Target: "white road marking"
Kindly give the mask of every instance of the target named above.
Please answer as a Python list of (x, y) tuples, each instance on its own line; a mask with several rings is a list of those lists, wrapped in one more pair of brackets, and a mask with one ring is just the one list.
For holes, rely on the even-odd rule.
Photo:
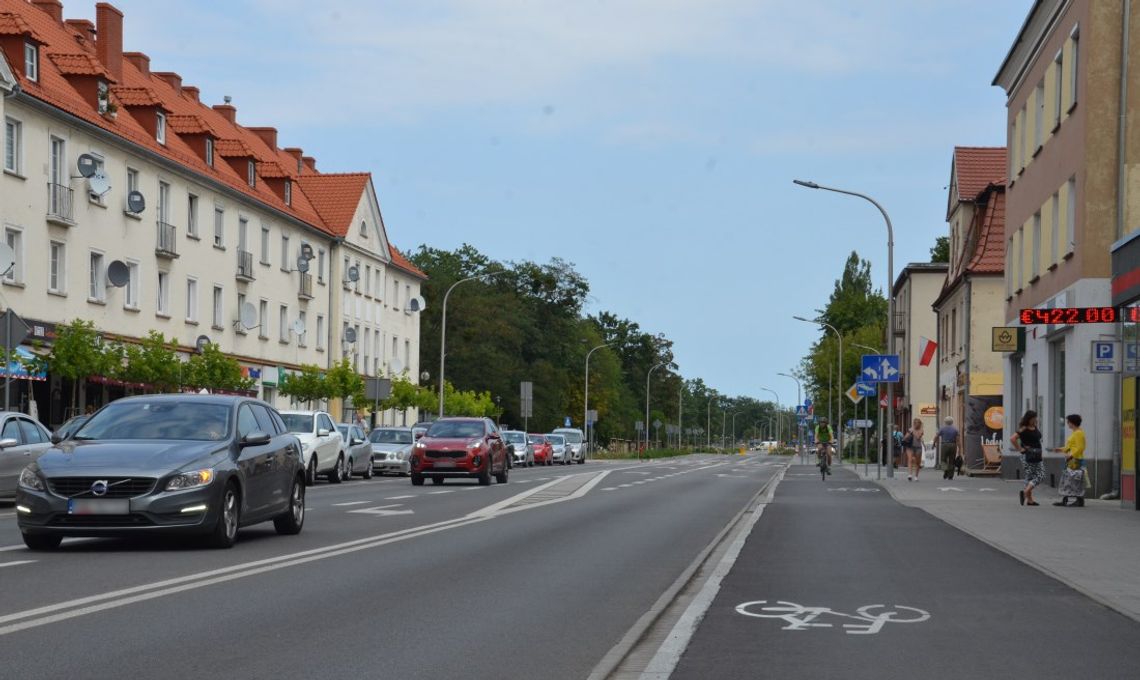
[(4, 562), (0, 562), (0, 568), (11, 567), (26, 564), (36, 563), (36, 560), (19, 560), (21, 561)]
[(417, 496), (413, 494), (414, 495), (403, 495), (399, 496), (387, 497), (383, 500), (400, 500), (414, 498)]
[(402, 504), (390, 504), (392, 505), (379, 506), (348, 511), (349, 513), (368, 514), (382, 516), (403, 515), (414, 514), (414, 510), (390, 510), (390, 508), (402, 507)]
[(9, 512), (7, 513), (0, 513), (0, 519), (5, 518), (13, 517), (17, 514), (14, 512)]
[(964, 490), (960, 488), (956, 487), (939, 487), (939, 491), (944, 492), (950, 491), (955, 492), (963, 492)]
[(372, 501), (355, 501), (351, 502), (336, 503), (332, 507), (340, 507), (358, 505), (366, 504)]
[(755, 606), (769, 604), (766, 600), (743, 602), (735, 608), (738, 613), (749, 617), (782, 619), (786, 624), (781, 630), (808, 630), (812, 628), (832, 628), (833, 623), (815, 623), (816, 618), (829, 615), (858, 621), (859, 623), (844, 623), (845, 633), (852, 635), (876, 635), (886, 623), (919, 623), (930, 619), (930, 613), (920, 609), (898, 605), (886, 605), (878, 604), (859, 607), (854, 615), (823, 607), (804, 606), (792, 602), (776, 601), (765, 607), (761, 607), (758, 611), (751, 611)]
[(617, 487), (605, 487), (607, 488), (602, 488), (601, 491), (610, 491), (617, 490)]
[(451, 490), (443, 490), (430, 492), (429, 491), (427, 495), (436, 495), (453, 493), (456, 491), (453, 489)]

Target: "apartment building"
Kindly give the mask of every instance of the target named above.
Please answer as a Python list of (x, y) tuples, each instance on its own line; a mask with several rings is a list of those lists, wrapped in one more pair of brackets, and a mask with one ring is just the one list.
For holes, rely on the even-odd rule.
[[(1006, 190), (1005, 325), (1017, 325), (1022, 308), (1103, 307), (1112, 304), (1110, 249), (1129, 228), (1117, 206), (1123, 179), (1119, 150), (1121, 88), (1124, 84), (1121, 52), (1124, 3), (1083, 0), (1037, 0), (992, 82), (1007, 93), (1008, 181)], [(1027, 409), (1038, 411), (1046, 447), (1060, 446), (1064, 442), (1066, 413), (1083, 413), (1088, 437), (1091, 475), (1099, 493), (1113, 486), (1113, 457), (1119, 453), (1118, 386), (1115, 377), (1090, 374), (1092, 341), (1117, 336), (1118, 324), (1059, 324), (1027, 326), (1024, 351), (1011, 354), (1005, 364), (1003, 393), (1007, 419), (1014, 424)], [(1136, 47), (1128, 48), (1130, 62)]]
[(1004, 431), (1003, 386), (1004, 355), (992, 351), (992, 328), (1005, 325), (1004, 282), (1005, 254), (1005, 179), (1007, 156), (1005, 147), (955, 147), (951, 167), (946, 218), (949, 236), (949, 268), (941, 290), (932, 305), (937, 321), (937, 399), (939, 418), (953, 416), (963, 436), (964, 456), (971, 466), (979, 465), (982, 457), (981, 440), (1002, 436)]
[[(339, 321), (347, 292), (336, 259), (345, 247), (342, 231), (330, 225), (344, 212), (354, 216), (362, 196), (328, 195), (314, 159), (298, 148), (279, 148), (275, 128), (240, 125), (231, 99), (211, 106), (200, 101), (199, 88), (185, 84), (177, 73), (152, 71), (146, 54), (123, 51), (124, 15), (108, 3), (97, 3), (96, 22), (64, 19), (59, 0), (0, 0), (0, 112), (5, 124), (3, 172), (0, 176), (0, 222), (17, 261), (1, 280), (6, 304), (30, 323), (34, 339), (50, 344), (55, 326), (77, 318), (92, 320), (103, 334), (131, 343), (155, 329), (176, 340), (185, 355), (207, 340), (240, 361), (262, 398), (282, 406), (288, 402), (276, 392), (282, 375), (307, 364), (326, 366), (359, 343), (344, 339)], [(418, 274), (387, 242), (373, 190), (369, 219), (381, 247), (371, 267), (399, 271), (410, 280)], [(55, 425), (67, 415), (60, 397), (60, 380), (49, 369), (47, 383), (31, 386), (24, 396), (37, 400), (43, 421)], [(418, 319), (399, 319), (398, 331), (418, 356)], [(123, 387), (103, 381), (86, 400), (97, 404), (123, 394)], [(382, 337), (387, 330), (380, 319), (374, 325)]]
[(895, 316), (891, 329), (896, 337), (896, 350), (900, 358), (901, 377), (895, 388), (896, 409), (896, 421), (905, 432), (916, 418), (923, 421), (924, 431), (933, 432), (937, 430), (936, 373), (932, 358), (926, 359), (926, 344), (936, 338), (937, 322), (931, 305), (941, 290), (945, 280), (948, 266), (944, 263), (908, 263), (897, 277), (892, 289), (895, 305)]

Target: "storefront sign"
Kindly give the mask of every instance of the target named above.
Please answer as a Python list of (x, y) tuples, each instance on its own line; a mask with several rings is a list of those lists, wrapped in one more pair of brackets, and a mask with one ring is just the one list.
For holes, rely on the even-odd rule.
[(919, 411), (919, 415), (924, 416), (937, 416), (937, 408), (935, 404), (925, 403), (921, 403), (918, 405)]
[(1024, 351), (1025, 343), (1025, 339), (1024, 328), (1018, 327), (992, 327), (992, 351), (997, 352), (1017, 352)]

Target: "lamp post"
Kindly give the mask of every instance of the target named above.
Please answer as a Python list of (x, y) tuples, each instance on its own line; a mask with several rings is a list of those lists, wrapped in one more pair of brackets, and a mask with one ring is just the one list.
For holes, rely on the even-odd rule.
[[(878, 423), (878, 441), (890, 451), (893, 465), (893, 430), (887, 433), (889, 439), (889, 443), (883, 439), (884, 430), (884, 426), (881, 407), (877, 404), (876, 405), (879, 414)], [(874, 354), (879, 354), (881, 350), (857, 343), (853, 343), (855, 347), (861, 349), (866, 350)], [(877, 455), (877, 476), (881, 479), (882, 454)], [(865, 458), (864, 469), (864, 475), (867, 475), (867, 462)], [(867, 407), (865, 403), (864, 412), (864, 417), (866, 420), (867, 412)], [(877, 400), (877, 389), (876, 391), (876, 402)]]
[(735, 447), (736, 442), (735, 435), (735, 420), (737, 416), (742, 414), (744, 412), (737, 412), (732, 415), (732, 437), (731, 441)]
[[(838, 340), (839, 347), (838, 364), (838, 380), (842, 391), (843, 374), (842, 370), (843, 356), (843, 337), (836, 327), (819, 319), (809, 319), (799, 316), (793, 316), (793, 319), (804, 322), (817, 324), (827, 328), (834, 332)], [(842, 397), (838, 400), (837, 417), (837, 431), (838, 445), (840, 457), (840, 464), (842, 464), (844, 450), (844, 444), (843, 440), (844, 436), (843, 406)]]
[[(802, 403), (802, 387), (799, 379), (795, 376), (789, 373), (779, 372), (777, 375), (793, 379), (797, 385), (797, 409)], [(801, 464), (805, 462), (804, 457), (803, 438), (803, 428), (799, 425), (797, 420), (797, 447), (799, 451), (801, 460)]]
[(668, 362), (660, 362), (650, 368), (647, 373), (646, 392), (646, 412), (644, 426), (645, 432), (646, 452), (648, 455), (650, 437), (649, 432), (650, 426), (649, 422), (650, 404), (650, 379), (653, 373), (656, 369), (667, 365)]
[[(888, 214), (882, 205), (868, 195), (852, 191), (820, 185), (814, 182), (795, 179), (793, 183), (806, 188), (824, 190), (852, 196), (866, 200), (875, 206), (883, 216), (887, 229), (888, 265), (888, 281), (885, 291), (888, 297), (887, 342), (888, 354), (894, 355), (896, 346), (893, 326), (895, 310), (894, 298), (892, 292), (894, 280), (893, 271), (893, 227)], [(887, 382), (887, 393), (886, 419), (889, 423), (894, 424), (894, 382)], [(893, 462), (887, 467), (888, 478), (893, 478)]]
[(714, 397), (710, 395), (708, 403), (706, 419), (706, 435), (707, 439), (706, 443), (706, 447), (711, 448), (711, 407)]
[(472, 276), (461, 279), (452, 284), (446, 292), (443, 300), (441, 316), (441, 334), (440, 357), (439, 386), (439, 417), (443, 417), (444, 413), (445, 358), (446, 336), (447, 308), (449, 296), (454, 289), (459, 285), (466, 282), (484, 278), (498, 274), (500, 272), (485, 272), (485, 273)]
[(781, 441), (782, 427), (780, 408), (780, 398), (777, 392), (769, 388), (761, 387), (761, 391), (769, 392), (775, 396), (776, 400), (776, 440), (778, 444)]
[(596, 351), (605, 347), (612, 345), (613, 342), (601, 344), (589, 350), (586, 357), (585, 364), (584, 404), (584, 416), (583, 423), (585, 439), (587, 446), (590, 441), (589, 434), (590, 427), (588, 402), (589, 396), (589, 368), (591, 355)]

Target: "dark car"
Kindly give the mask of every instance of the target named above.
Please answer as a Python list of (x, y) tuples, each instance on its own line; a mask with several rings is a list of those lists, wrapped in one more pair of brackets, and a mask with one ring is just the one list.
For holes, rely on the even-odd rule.
[(266, 403), (246, 397), (178, 394), (122, 398), (106, 406), (90, 418), (70, 439), (59, 443), (21, 471), (16, 498), (17, 521), (27, 547), (38, 550), (55, 549), (64, 536), (116, 536), (167, 533), (203, 535), (213, 547), (232, 547), (238, 528), (272, 519), (278, 534), (298, 534), (304, 523), (305, 479), (299, 439), (288, 432), (278, 413)]
[(67, 439), (77, 431), (90, 417), (90, 415), (77, 415), (64, 422), (53, 434), (53, 440), (60, 441)]
[(425, 478), (431, 478), (434, 484), (442, 484), (447, 477), (459, 477), (476, 478), (481, 485), (490, 485), (492, 474), (499, 483), (507, 483), (509, 473), (507, 449), (494, 422), (486, 418), (442, 418), (432, 423), (425, 434), (414, 444), (411, 465), (411, 480), (413, 485), (423, 485)]

